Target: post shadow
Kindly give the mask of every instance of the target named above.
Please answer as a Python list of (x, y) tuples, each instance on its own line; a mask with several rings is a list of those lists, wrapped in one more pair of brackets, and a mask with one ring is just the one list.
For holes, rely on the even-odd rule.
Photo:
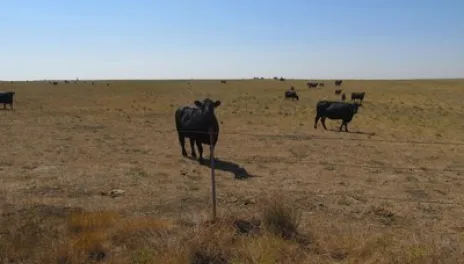
[[(214, 161), (215, 169), (218, 170), (231, 173), (233, 174), (235, 179), (246, 179), (255, 177), (259, 177), (261, 176), (253, 175), (247, 172), (247, 170), (238, 164), (234, 162), (222, 160), (215, 157)], [(211, 162), (210, 158), (204, 158), (204, 164), (201, 165), (206, 167), (211, 168)], [(195, 158), (189, 156), (188, 158), (191, 160), (198, 162)]]

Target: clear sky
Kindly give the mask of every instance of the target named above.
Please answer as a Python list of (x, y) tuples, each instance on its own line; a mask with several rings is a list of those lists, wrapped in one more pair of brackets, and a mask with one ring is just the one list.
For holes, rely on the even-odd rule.
[(283, 76), (289, 78), (319, 79), (330, 78), (352, 79), (427, 78), (453, 78), (464, 77), (464, 0), (266, 0), (78, 0), (0, 0), (0, 80), (67, 79), (141, 79), (242, 78)]

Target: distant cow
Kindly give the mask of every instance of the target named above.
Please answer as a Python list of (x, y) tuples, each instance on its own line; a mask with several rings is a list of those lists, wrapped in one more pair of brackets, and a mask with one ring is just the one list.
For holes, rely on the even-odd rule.
[(343, 89), (337, 89), (335, 90), (335, 94), (338, 94), (336, 95), (341, 94), (342, 90)]
[(321, 118), (321, 122), (325, 130), (327, 130), (325, 123), (325, 119), (327, 118), (336, 120), (341, 119), (342, 123), (340, 127), (340, 131), (342, 131), (342, 127), (345, 126), (345, 131), (348, 132), (347, 124), (352, 120), (354, 116), (357, 112), (359, 104), (355, 103), (349, 103), (329, 101), (324, 100), (318, 102), (316, 108), (316, 114), (314, 128), (317, 129), (317, 123)]
[(296, 99), (298, 102), (299, 98), (296, 92), (297, 91), (289, 91), (291, 90), (285, 92), (285, 99), (290, 98), (291, 98), (293, 99), (291, 100)]
[(281, 77), (280, 80), (280, 81), (284, 82), (282, 81), (285, 81), (285, 78)]
[(356, 101), (356, 99), (359, 99), (362, 104), (362, 100), (363, 101), (365, 94), (365, 92), (353, 92), (351, 95), (351, 100)]
[(0, 92), (0, 103), (2, 103), (4, 107), (5, 110), (8, 103), (10, 105), (10, 109), (13, 110), (13, 104), (15, 92), (7, 91), (9, 92)]
[[(179, 140), (182, 150), (182, 155), (187, 157), (187, 153), (185, 149), (185, 138), (190, 138), (191, 153), (192, 157), (196, 158), (196, 155), (194, 146), (195, 142), (200, 155), (199, 160), (200, 165), (204, 163), (203, 154), (203, 149), (202, 144), (211, 145), (215, 146), (217, 142), (219, 133), (219, 125), (214, 110), (222, 103), (219, 101), (213, 101), (208, 97), (201, 102), (196, 99), (194, 103), (197, 107), (189, 106), (181, 106), (176, 109), (175, 114), (175, 122)], [(210, 136), (209, 132), (211, 127), (213, 128), (213, 142), (210, 142)]]
[(54, 83), (53, 81), (53, 85), (56, 85), (54, 86), (58, 85), (58, 82), (55, 81)]
[(221, 82), (222, 84), (226, 84), (228, 82), (225, 80), (221, 80)]
[(341, 85), (343, 81), (341, 80), (336, 80), (335, 82), (335, 86), (340, 86)]
[(346, 96), (344, 92), (341, 96), (341, 100), (344, 101), (346, 100)]
[(324, 83), (319, 83), (319, 87), (324, 87), (325, 86)]
[(66, 80), (64, 82), (67, 84), (70, 82)]
[(317, 87), (318, 85), (318, 83), (316, 82), (308, 82), (307, 84), (308, 88)]

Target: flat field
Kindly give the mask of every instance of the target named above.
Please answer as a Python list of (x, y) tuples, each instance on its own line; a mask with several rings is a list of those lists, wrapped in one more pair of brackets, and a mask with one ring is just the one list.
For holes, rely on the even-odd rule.
[[(363, 105), (348, 127), (351, 133), (337, 132), (340, 122), (327, 119), (327, 132), (320, 123), (314, 130), (315, 104), (320, 99), (338, 100), (333, 81), (324, 81), (325, 87), (308, 89), (303, 80), (230, 80), (225, 84), (215, 81), (109, 81), (50, 84), (46, 82), (0, 83), (0, 90), (16, 91), (15, 111), (0, 111), (0, 214), (0, 263), (83, 263), (87, 261), (106, 263), (436, 263), (464, 263), (464, 102), (464, 80), (366, 81), (346, 80), (340, 87), (350, 99), (350, 92), (366, 91)], [(174, 124), (175, 108), (206, 97), (223, 102), (215, 111), (220, 123), (219, 143), (215, 149), (218, 217), (222, 220), (214, 223), (207, 223), (211, 209), (210, 168), (182, 156)], [(257, 234), (239, 235), (234, 227), (251, 225), (260, 223)], [(284, 100), (283, 94), (293, 84), (300, 96), (300, 101)], [(100, 194), (111, 189), (123, 189), (124, 196), (113, 198)], [(207, 159), (210, 151), (206, 146), (204, 155)]]

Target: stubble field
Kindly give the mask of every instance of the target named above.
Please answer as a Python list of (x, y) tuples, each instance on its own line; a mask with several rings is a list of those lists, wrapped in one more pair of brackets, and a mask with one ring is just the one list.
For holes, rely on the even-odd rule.
[[(107, 263), (458, 263), (464, 262), (464, 198), (462, 181), (464, 170), (464, 80), (380, 81), (345, 81), (341, 86), (349, 99), (351, 92), (366, 91), (363, 105), (348, 127), (350, 133), (338, 132), (340, 121), (327, 120), (327, 132), (320, 123), (314, 130), (315, 104), (320, 99), (339, 99), (332, 81), (325, 81), (324, 88), (308, 89), (303, 80), (232, 80), (223, 85), (218, 81), (131, 81), (85, 82), (54, 85), (44, 82), (0, 83), (0, 90), (16, 91), (15, 111), (0, 111), (0, 214), (0, 263), (81, 263), (88, 261)], [(222, 103), (216, 110), (221, 130), (215, 153), (219, 222), (207, 223), (211, 209), (210, 168), (182, 156), (174, 124), (174, 112), (177, 107), (207, 97)], [(249, 223), (260, 222), (257, 234), (239, 235), (235, 227)], [(300, 96), (300, 101), (283, 100), (283, 94), (293, 84)], [(124, 189), (125, 196), (113, 198), (100, 194), (111, 189)], [(205, 158), (209, 157), (209, 149), (205, 147)]]

